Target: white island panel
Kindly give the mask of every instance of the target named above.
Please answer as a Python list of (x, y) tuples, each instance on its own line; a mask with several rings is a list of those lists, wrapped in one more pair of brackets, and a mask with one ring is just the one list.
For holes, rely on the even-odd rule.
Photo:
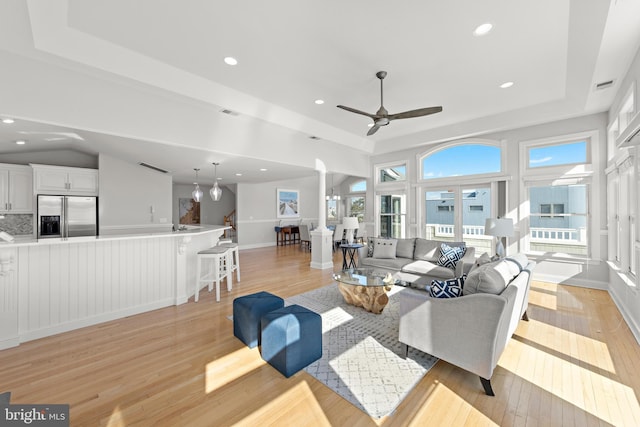
[(192, 230), (182, 233), (166, 233), (150, 235), (112, 236), (105, 238), (33, 241), (0, 247), (0, 255), (5, 259), (10, 259), (9, 270), (0, 279), (0, 349), (17, 345), (23, 342), (86, 326), (185, 302), (195, 292), (196, 255), (198, 251), (215, 245), (226, 227), (219, 226)]

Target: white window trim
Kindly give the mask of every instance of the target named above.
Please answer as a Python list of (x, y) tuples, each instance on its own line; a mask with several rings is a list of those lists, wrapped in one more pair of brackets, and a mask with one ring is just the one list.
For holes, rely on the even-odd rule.
[[(530, 203), (528, 195), (528, 187), (538, 185), (558, 185), (585, 184), (589, 186), (587, 212), (588, 240), (588, 256), (584, 256), (561, 254), (544, 254), (555, 259), (585, 260), (589, 263), (599, 263), (601, 259), (600, 242), (600, 210), (595, 207), (602, 203), (600, 192), (600, 175), (594, 173), (592, 164), (599, 164), (599, 130), (591, 130), (577, 133), (561, 135), (539, 139), (519, 141), (519, 156), (521, 175), (519, 194), (521, 198), (519, 205), (519, 216), (518, 221), (521, 226), (521, 251), (533, 256), (542, 254), (530, 250), (529, 233), (529, 221)], [(587, 159), (591, 162), (581, 167), (577, 166), (567, 170), (568, 165), (532, 168), (528, 168), (528, 148), (537, 146), (558, 144), (586, 139), (587, 145)]]

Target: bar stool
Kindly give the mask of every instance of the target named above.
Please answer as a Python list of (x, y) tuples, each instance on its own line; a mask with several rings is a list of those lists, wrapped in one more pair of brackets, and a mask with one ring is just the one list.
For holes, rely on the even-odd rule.
[[(207, 282), (209, 293), (212, 289), (214, 281), (216, 286), (216, 301), (220, 302), (220, 282), (225, 278), (227, 283), (227, 290), (231, 292), (232, 286), (232, 282), (231, 263), (231, 252), (229, 248), (221, 246), (215, 246), (197, 253), (197, 273), (195, 295), (195, 303), (199, 298), (199, 292), (202, 282)], [(206, 260), (211, 260), (211, 270), (204, 275), (202, 273), (202, 263)]]
[(239, 253), (238, 244), (231, 242), (224, 242), (220, 241), (218, 245), (220, 247), (224, 247), (228, 248), (231, 252), (230, 258), (231, 260), (229, 274), (232, 275), (234, 270), (236, 273), (236, 280), (240, 283), (240, 274)]

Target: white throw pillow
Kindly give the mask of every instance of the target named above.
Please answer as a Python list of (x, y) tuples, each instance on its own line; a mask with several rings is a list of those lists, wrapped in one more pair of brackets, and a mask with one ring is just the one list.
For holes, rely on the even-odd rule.
[(374, 241), (373, 255), (372, 258), (383, 259), (396, 259), (396, 249), (397, 243), (396, 239), (388, 239), (376, 238)]

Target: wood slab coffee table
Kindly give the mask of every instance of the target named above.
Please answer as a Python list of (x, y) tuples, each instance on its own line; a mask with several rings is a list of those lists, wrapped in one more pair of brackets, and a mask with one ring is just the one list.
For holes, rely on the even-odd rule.
[(352, 268), (341, 271), (340, 273), (334, 274), (334, 279), (338, 282), (338, 287), (344, 299), (347, 303), (364, 309), (375, 314), (380, 314), (389, 301), (387, 293), (391, 288), (393, 284), (393, 279), (389, 282), (384, 281), (387, 272), (371, 268)]

